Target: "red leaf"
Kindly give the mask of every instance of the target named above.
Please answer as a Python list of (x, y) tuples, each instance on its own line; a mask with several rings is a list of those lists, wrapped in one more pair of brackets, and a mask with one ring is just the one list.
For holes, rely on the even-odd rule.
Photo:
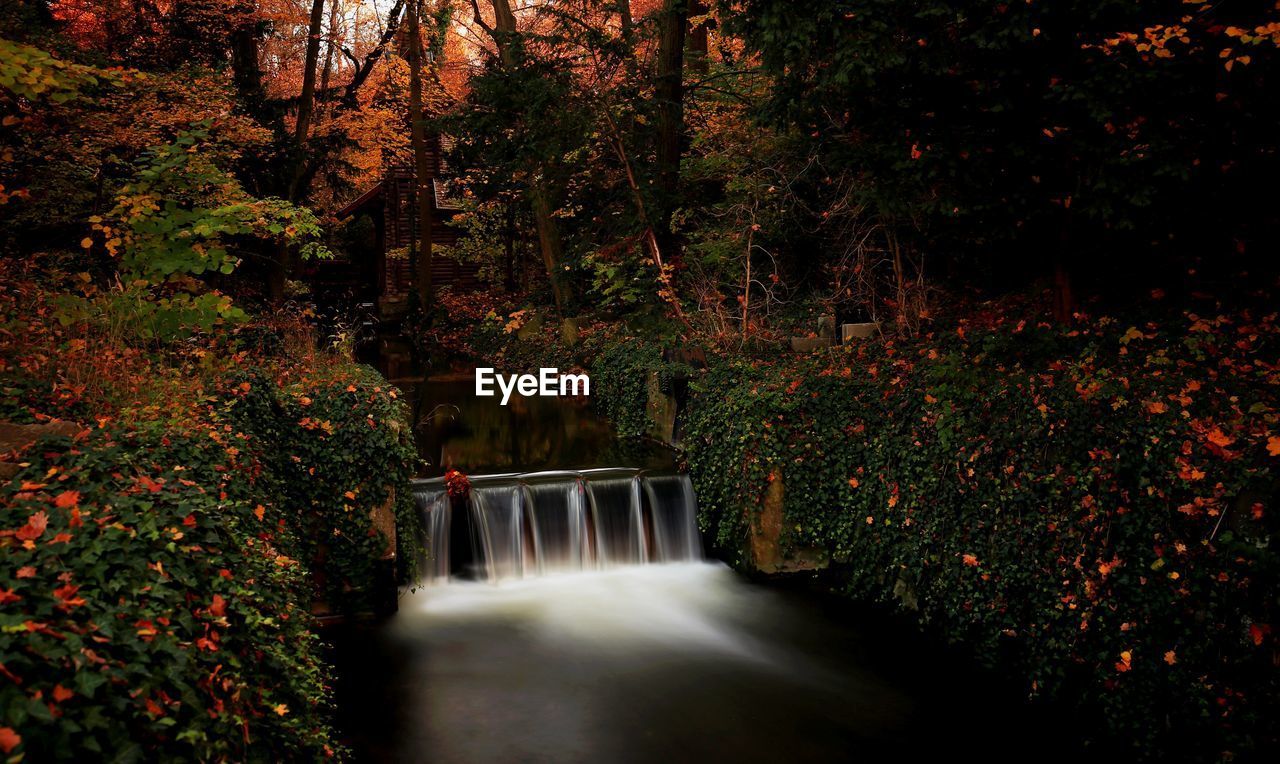
[(209, 613), (216, 617), (221, 617), (225, 615), (226, 607), (226, 601), (221, 595), (215, 594), (213, 597), (212, 603), (209, 608)]
[(73, 490), (68, 490), (59, 494), (55, 499), (55, 506), (59, 508), (67, 508), (72, 507), (78, 504), (81, 496), (80, 492)]
[(22, 738), (12, 728), (6, 727), (0, 727), (0, 748), (6, 754), (10, 753), (15, 748), (22, 743)]
[(1249, 628), (1250, 637), (1255, 646), (1260, 646), (1265, 638), (1271, 631), (1270, 625), (1265, 624), (1252, 623)]
[(23, 540), (34, 540), (43, 535), (48, 523), (47, 514), (42, 510), (31, 515), (28, 520), (26, 525), (19, 529), (15, 534), (16, 538)]
[(62, 601), (61, 607), (68, 608), (75, 606), (84, 605), (86, 601), (82, 598), (74, 597), (79, 588), (79, 586), (68, 584), (54, 589), (54, 594), (58, 599)]

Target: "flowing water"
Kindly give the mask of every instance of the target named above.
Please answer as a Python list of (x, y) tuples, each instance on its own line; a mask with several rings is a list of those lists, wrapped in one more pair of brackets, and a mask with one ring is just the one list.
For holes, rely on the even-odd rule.
[[(856, 609), (846, 601), (797, 588), (754, 585), (722, 564), (705, 559), (696, 526), (696, 499), (689, 479), (668, 469), (582, 468), (585, 457), (568, 469), (551, 469), (544, 456), (527, 465), (540, 471), (474, 476), (468, 499), (449, 499), (440, 480), (420, 480), (414, 488), (427, 538), (420, 586), (401, 597), (399, 613), (386, 624), (347, 627), (333, 634), (338, 645), (340, 725), (358, 760), (380, 762), (733, 762), (972, 760), (993, 761), (1064, 760), (1072, 749), (1058, 732), (1051, 738), (1041, 721), (995, 682), (883, 612)], [(509, 452), (482, 458), (510, 465), (520, 461)], [(558, 449), (588, 456), (568, 439)], [(546, 442), (544, 435), (524, 433), (524, 442)], [(450, 454), (448, 439), (429, 448)], [(568, 428), (592, 433), (598, 422)], [(459, 431), (471, 439), (476, 431), (463, 423)]]

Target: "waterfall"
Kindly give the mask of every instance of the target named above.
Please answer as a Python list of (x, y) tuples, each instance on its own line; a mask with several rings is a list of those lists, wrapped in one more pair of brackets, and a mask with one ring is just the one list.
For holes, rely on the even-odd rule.
[(666, 561), (696, 560), (701, 558), (701, 546), (696, 523), (696, 505), (692, 483), (687, 474), (656, 476), (643, 481), (652, 511), (653, 533), (657, 557)]
[(471, 477), (472, 490), (468, 499), (449, 499), (440, 479), (415, 481), (414, 490), (423, 519), (427, 559), (421, 567), (423, 584), (441, 583), (454, 576), (480, 577), (492, 582), (518, 578), (624, 566), (700, 560), (701, 546), (696, 524), (696, 499), (687, 475), (649, 475), (633, 469), (604, 469)]
[(449, 498), (443, 486), (426, 486), (414, 491), (417, 506), (422, 516), (421, 526), (425, 536), (422, 545), (426, 559), (421, 561), (418, 569), (422, 578), (427, 582), (448, 580), (450, 570), (450, 513)]

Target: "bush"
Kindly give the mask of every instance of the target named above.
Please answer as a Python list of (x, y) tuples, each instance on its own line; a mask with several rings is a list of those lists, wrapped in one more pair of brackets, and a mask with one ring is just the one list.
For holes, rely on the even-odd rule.
[(260, 761), (326, 757), (334, 753), (327, 726), (326, 670), (311, 632), (305, 567), (279, 551), (276, 514), (246, 498), (248, 463), (213, 443), (211, 430), (201, 438), (156, 433), (114, 434), (100, 430), (78, 444), (63, 440), (39, 443), (28, 456), (29, 465), (8, 485), (0, 541), (7, 564), (0, 571), (0, 750), (29, 761), (98, 759), (108, 755), (118, 760)]
[(661, 349), (658, 345), (633, 338), (607, 347), (598, 355), (592, 364), (590, 375), (594, 385), (592, 403), (611, 419), (619, 433), (625, 437), (641, 436), (648, 428), (646, 409), (648, 396), (647, 379), (648, 372), (664, 368)]
[(279, 377), (258, 369), (235, 376), (229, 385), (225, 419), (236, 432), (246, 433), (240, 446), (262, 464), (261, 491), (283, 512), (282, 519), (294, 541), (293, 554), (311, 566), (317, 596), (346, 611), (370, 610), (379, 585), (386, 586), (377, 567), (388, 543), (371, 518), (376, 509), (390, 506), (397, 526), (397, 559), (406, 566), (417, 560), (418, 520), (407, 485), (416, 461), (407, 409), (396, 390), (371, 368), (342, 365), (300, 371)]
[(1273, 749), (1277, 743), (1280, 681), (1276, 667), (1277, 565), (1270, 543), (1275, 529), (1276, 466), (1280, 451), (1276, 313), (1244, 311), (1228, 315), (1186, 313), (1136, 327), (1102, 318), (1067, 330), (998, 315), (910, 343), (873, 343), (798, 360), (719, 362), (696, 386), (685, 433), (703, 524), (728, 548), (743, 549), (748, 523), (770, 481), (783, 480), (786, 547), (823, 549), (835, 560), (851, 596), (894, 602), (975, 651), (985, 662), (1011, 667), (1025, 678), (1029, 695), (1075, 699), (1099, 715), (1099, 726), (1144, 755), (1209, 760)]

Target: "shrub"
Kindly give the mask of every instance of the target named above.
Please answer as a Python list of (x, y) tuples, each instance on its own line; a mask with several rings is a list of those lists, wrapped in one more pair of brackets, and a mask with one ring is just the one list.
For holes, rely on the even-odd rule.
[(663, 367), (661, 348), (655, 344), (633, 339), (608, 346), (596, 358), (591, 367), (591, 377), (594, 387), (592, 399), (595, 406), (611, 419), (619, 433), (625, 437), (642, 435), (647, 429), (646, 409), (647, 401), (647, 374)]
[(410, 416), (397, 390), (372, 369), (344, 364), (271, 374), (259, 369), (235, 376), (228, 386), (225, 419), (234, 430), (246, 434), (240, 446), (262, 464), (261, 490), (282, 512), (282, 519), (294, 540), (292, 554), (312, 566), (316, 595), (347, 611), (368, 610), (378, 589), (391, 583), (380, 578), (379, 562), (388, 542), (372, 520), (375, 510), (389, 505), (397, 527), (397, 559), (406, 565), (417, 559), (417, 515), (407, 488), (417, 458), (408, 424)]
[(279, 551), (276, 514), (240, 496), (247, 464), (209, 439), (153, 432), (128, 434), (99, 431), (80, 442), (61, 440), (38, 444), (28, 455), (28, 465), (7, 487), (0, 543), (7, 561), (0, 574), (0, 750), (29, 761), (98, 759), (108, 755), (120, 760), (271, 761), (287, 758), (320, 758), (334, 754), (327, 727), (326, 671), (311, 633), (304, 567)]
[(1276, 667), (1277, 565), (1272, 549), (1277, 458), (1280, 454), (1276, 313), (1243, 311), (1226, 315), (1183, 313), (1163, 322), (1131, 326), (1102, 318), (1068, 330), (996, 315), (983, 325), (968, 323), (911, 343), (874, 343), (802, 359), (720, 362), (696, 385), (685, 436), (704, 525), (726, 546), (741, 550), (748, 524), (770, 481), (783, 480), (786, 547), (823, 549), (835, 560), (851, 596), (895, 602), (992, 663), (1012, 668), (1025, 678), (1028, 694), (1073, 699), (1099, 714), (1099, 726), (1147, 757), (1175, 751), (1186, 759), (1209, 760), (1273, 749), (1277, 742), (1280, 681)]

